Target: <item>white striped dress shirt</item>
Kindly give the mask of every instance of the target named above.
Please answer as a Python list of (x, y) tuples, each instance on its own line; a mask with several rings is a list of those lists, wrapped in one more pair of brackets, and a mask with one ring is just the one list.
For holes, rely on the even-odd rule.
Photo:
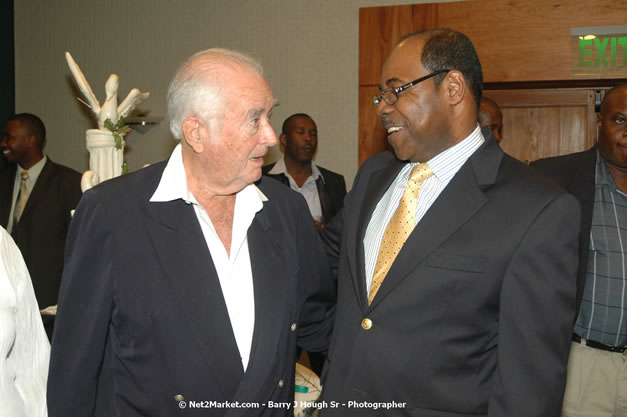
[[(466, 161), (485, 141), (478, 124), (476, 129), (464, 140), (442, 152), (427, 162), (434, 174), (424, 181), (420, 188), (415, 224), (417, 225), (433, 203)], [(411, 171), (417, 163), (408, 163), (402, 169), (378, 203), (367, 227), (363, 243), (365, 256), (366, 287), (369, 291), (382, 238), (389, 222), (397, 208), (409, 179)]]

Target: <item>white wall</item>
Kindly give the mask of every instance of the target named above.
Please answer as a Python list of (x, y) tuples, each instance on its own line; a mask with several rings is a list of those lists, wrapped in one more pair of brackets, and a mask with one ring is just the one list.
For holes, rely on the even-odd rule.
[[(285, 117), (296, 112), (308, 112), (317, 122), (319, 133), (319, 148), (316, 163), (345, 175), (349, 188), (357, 169), (358, 111), (358, 7), (366, 7), (427, 2), (394, 0), (66, 0), (15, 0), (16, 111), (39, 114), (48, 128), (47, 154), (55, 161), (81, 171), (88, 168), (88, 154), (85, 148), (84, 131), (96, 125), (89, 110), (74, 98), (79, 95), (64, 58), (64, 51), (71, 51), (101, 103), (104, 97), (104, 82), (112, 71), (120, 76), (119, 100), (123, 99), (132, 87), (151, 92), (151, 96), (139, 109), (160, 116), (165, 115), (165, 93), (169, 81), (180, 62), (196, 51), (215, 46), (239, 49), (259, 58), (280, 105), (273, 114), (273, 126), (278, 133)], [(167, 123), (163, 122), (144, 134), (133, 132), (127, 137), (128, 151), (125, 157), (131, 170), (167, 158), (175, 143), (168, 132)], [(267, 161), (275, 160), (281, 154), (277, 146), (269, 155)]]

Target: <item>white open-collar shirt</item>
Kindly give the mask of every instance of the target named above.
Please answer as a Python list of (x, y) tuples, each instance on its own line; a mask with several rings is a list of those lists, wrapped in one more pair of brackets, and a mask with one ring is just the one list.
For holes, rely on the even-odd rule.
[(247, 186), (236, 194), (232, 232), (231, 248), (228, 254), (225, 249), (206, 211), (197, 201), (188, 187), (185, 169), (182, 156), (182, 148), (179, 143), (172, 153), (165, 168), (158, 186), (151, 198), (150, 202), (166, 202), (181, 199), (193, 206), (217, 273), (244, 369), (246, 370), (250, 355), (255, 319), (254, 308), (255, 304), (252, 271), (247, 236), (247, 232), (255, 216), (263, 207), (263, 201), (267, 201), (267, 197), (253, 184)]

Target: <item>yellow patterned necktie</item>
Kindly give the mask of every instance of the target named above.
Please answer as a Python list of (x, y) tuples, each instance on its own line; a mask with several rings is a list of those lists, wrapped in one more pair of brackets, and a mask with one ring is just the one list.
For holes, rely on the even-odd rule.
[(21, 174), (20, 190), (19, 190), (14, 211), (14, 223), (16, 226), (20, 219), (25, 207), (27, 201), (29, 196), (27, 185), (26, 183), (29, 178), (29, 175), (27, 171), (23, 171)]
[(396, 210), (386, 228), (380, 246), (371, 284), (368, 300), (368, 304), (370, 305), (401, 248), (414, 228), (417, 208), (419, 189), (424, 180), (431, 176), (433, 173), (430, 167), (426, 163), (422, 163), (415, 166), (412, 171), (407, 186)]

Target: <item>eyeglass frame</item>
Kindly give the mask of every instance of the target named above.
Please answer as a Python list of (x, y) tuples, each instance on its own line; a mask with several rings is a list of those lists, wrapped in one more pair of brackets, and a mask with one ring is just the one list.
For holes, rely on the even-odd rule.
[[(441, 69), (443, 70), (438, 70), (425, 76), (419, 78), (403, 85), (395, 88), (393, 87), (382, 90), (380, 95), (376, 96), (372, 96), (373, 105), (377, 106), (383, 101), (389, 105), (393, 105), (397, 103), (399, 98), (398, 94), (407, 89), (421, 82), (440, 74), (448, 72), (452, 70), (446, 69)], [(391, 103), (386, 100), (384, 96), (389, 93), (396, 99)]]

